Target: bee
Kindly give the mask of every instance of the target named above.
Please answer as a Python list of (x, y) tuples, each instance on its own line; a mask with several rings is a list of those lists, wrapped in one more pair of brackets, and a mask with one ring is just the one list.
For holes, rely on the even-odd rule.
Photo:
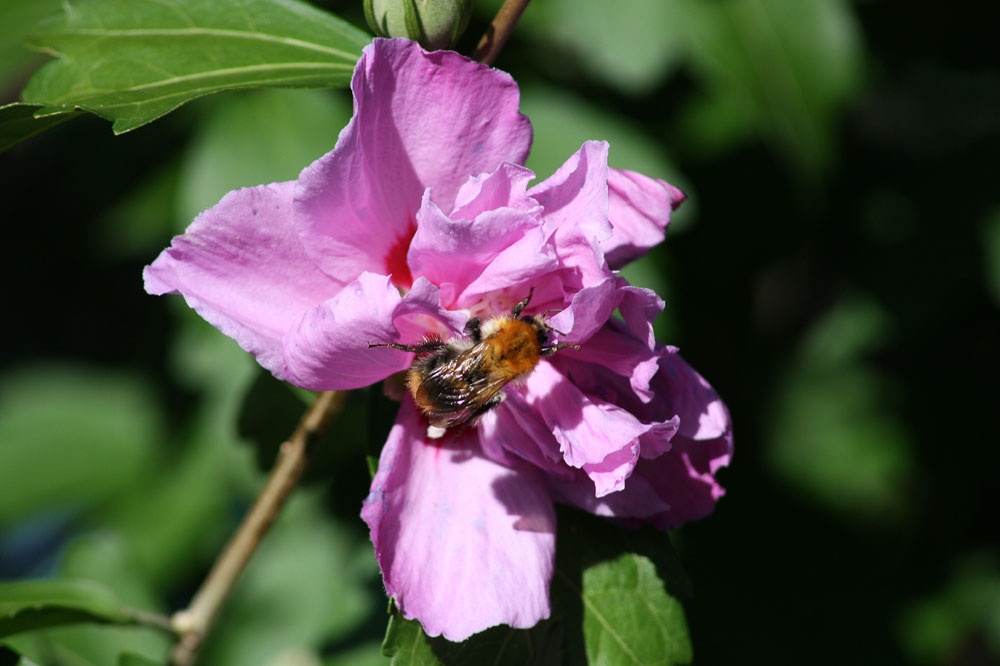
[(427, 417), (431, 426), (442, 429), (474, 423), (478, 418), (501, 403), (504, 398), (503, 388), (509, 383), (525, 379), (534, 369), (541, 358), (567, 347), (579, 349), (578, 345), (567, 343), (551, 344), (550, 333), (563, 334), (547, 324), (546, 315), (521, 316), (532, 296), (533, 288), (526, 298), (514, 305), (509, 315), (502, 315), (483, 321), (479, 317), (470, 319), (465, 326), (466, 337), (446, 340), (433, 336), (416, 345), (389, 343), (369, 344), (369, 347), (387, 347), (418, 354), (406, 375), (407, 386), (416, 404)]

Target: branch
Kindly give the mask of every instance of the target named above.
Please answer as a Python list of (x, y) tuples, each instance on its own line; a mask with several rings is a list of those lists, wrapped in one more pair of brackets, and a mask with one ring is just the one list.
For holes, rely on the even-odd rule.
[(488, 65), (492, 64), (509, 37), (530, 0), (506, 0), (477, 46), (473, 55), (473, 59)]
[(309, 448), (342, 407), (346, 393), (339, 391), (329, 391), (320, 394), (312, 405), (307, 409), (290, 439), (282, 444), (276, 462), (252, 507), (216, 562), (187, 609), (175, 613), (170, 622), (181, 638), (172, 651), (170, 663), (174, 666), (191, 666), (195, 661), (201, 642), (254, 551), (270, 527), (304, 471)]

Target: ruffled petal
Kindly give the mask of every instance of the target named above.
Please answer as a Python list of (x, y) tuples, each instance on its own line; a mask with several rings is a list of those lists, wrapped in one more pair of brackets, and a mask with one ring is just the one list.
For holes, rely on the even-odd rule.
[(697, 441), (681, 437), (675, 438), (670, 452), (653, 459), (640, 459), (623, 490), (597, 498), (590, 489), (590, 480), (579, 471), (573, 480), (550, 477), (548, 482), (553, 495), (557, 500), (599, 515), (625, 519), (639, 519), (648, 521), (660, 529), (669, 529), (710, 514), (725, 491), (715, 478), (720, 468), (729, 464), (732, 452), (732, 436), (729, 432), (713, 440)]
[[(550, 477), (547, 481), (550, 490), (556, 501), (573, 506), (597, 515), (617, 518), (647, 520), (671, 511), (671, 506), (661, 497), (656, 488), (645, 475), (634, 472), (623, 490), (598, 497), (594, 493), (592, 480), (581, 470), (577, 470), (574, 479)], [(638, 468), (642, 468), (646, 461), (638, 461)]]
[[(597, 398), (585, 395), (568, 379), (546, 361), (537, 366), (520, 390), (521, 395), (551, 430), (568, 465), (587, 469), (586, 465), (604, 465), (592, 468), (597, 492), (603, 494), (620, 489), (631, 472), (635, 459), (630, 452), (640, 436), (649, 431), (654, 424), (643, 424), (627, 411)], [(630, 451), (627, 456), (620, 453), (626, 449)]]
[(563, 303), (564, 309), (552, 320), (553, 326), (566, 333), (561, 339), (569, 342), (582, 343), (608, 319), (617, 305), (615, 276), (607, 267), (600, 243), (611, 237), (612, 229), (608, 222), (607, 157), (608, 146), (606, 142), (588, 141), (549, 178), (529, 190), (528, 195), (543, 205), (542, 219), (558, 258), (560, 268), (555, 274), (562, 283), (562, 290), (569, 299)]
[(633, 334), (645, 342), (648, 349), (653, 350), (657, 345), (653, 325), (654, 321), (664, 309), (665, 303), (656, 293), (649, 289), (631, 286), (622, 278), (618, 278), (619, 288), (618, 292), (620, 300), (618, 306), (624, 320)]
[(312, 263), (298, 237), (291, 207), (294, 183), (286, 182), (231, 191), (215, 206), (199, 215), (182, 236), (175, 237), (170, 245), (143, 273), (146, 291), (152, 294), (180, 293), (195, 311), (257, 358), (261, 365), (279, 376), (283, 373), (282, 335), (296, 324), (306, 310), (335, 294), (340, 287)]
[(525, 212), (541, 214), (541, 207), (538, 202), (527, 196), (527, 186), (535, 177), (534, 172), (525, 167), (510, 163), (502, 163), (494, 171), (471, 176), (461, 187), (456, 197), (455, 206), (450, 215), (454, 219), (474, 219), (482, 213), (500, 208), (511, 208)]
[(678, 437), (674, 439), (670, 453), (651, 460), (641, 460), (632, 477), (641, 476), (649, 481), (659, 496), (669, 503), (670, 508), (648, 519), (660, 529), (671, 529), (687, 521), (700, 518), (711, 513), (719, 499), (724, 495), (725, 491), (715, 478), (719, 469), (728, 465), (732, 456), (732, 431), (728, 430), (716, 438), (701, 441)]
[(703, 377), (696, 371), (678, 354), (665, 352), (660, 362), (661, 371), (654, 380), (654, 389), (658, 397), (664, 404), (660, 409), (680, 416), (679, 435), (696, 440), (709, 440), (724, 436), (731, 428), (731, 422), (728, 410), (719, 395)]
[(307, 311), (298, 323), (284, 338), (286, 374), (282, 378), (298, 386), (313, 390), (351, 389), (369, 385), (410, 366), (414, 354), (386, 348), (369, 348), (370, 344), (391, 342), (418, 343), (427, 333), (436, 333), (446, 338), (461, 334), (467, 315), (440, 308), (437, 288), (422, 278), (415, 282), (411, 291), (402, 298), (387, 276), (363, 273), (356, 281), (342, 289), (336, 296)]
[(619, 389), (614, 385), (618, 381), (608, 381), (608, 375), (613, 374), (627, 379), (634, 394), (643, 402), (648, 402), (655, 397), (650, 385), (653, 378), (660, 370), (659, 363), (661, 354), (651, 350), (643, 343), (628, 333), (618, 321), (611, 319), (590, 337), (580, 350), (567, 349), (560, 352), (550, 361), (577, 386), (588, 390), (604, 400), (617, 404)]
[(585, 464), (582, 469), (593, 483), (596, 497), (603, 497), (609, 494), (621, 491), (625, 486), (625, 482), (631, 475), (639, 458), (640, 446), (639, 440), (636, 439), (621, 449), (608, 455), (604, 460), (599, 463)]
[(296, 198), (297, 209), (304, 219), (303, 241), (323, 270), (345, 284), (364, 271), (393, 275), (394, 283), (408, 288), (410, 279), (405, 266), (406, 250), (415, 230), (415, 218), (425, 189), (430, 188), (433, 201), (445, 211), (451, 211), (457, 191), (470, 175), (493, 171), (501, 162), (523, 163), (531, 143), (530, 121), (518, 112), (519, 91), (511, 76), (448, 51), (426, 53), (415, 43), (405, 39), (377, 40), (365, 48), (351, 81), (355, 100), (355, 115), (342, 132), (334, 149), (301, 173)]
[(440, 635), (457, 642), (498, 623), (526, 629), (550, 614), (548, 589), (554, 567), (555, 511), (541, 475), (528, 466), (508, 468), (483, 457), (475, 431), (469, 430), (454, 438), (429, 441), (424, 438), (426, 423), (418, 416), (411, 400), (403, 401), (397, 421), (382, 452), (378, 470), (361, 513), (369, 528), (388, 594), (394, 598), (404, 617), (419, 619), (428, 635)]
[(550, 177), (528, 190), (527, 194), (543, 206), (546, 225), (554, 231), (559, 231), (569, 242), (581, 239), (602, 243), (612, 237), (612, 228), (608, 221), (608, 168), (607, 163), (608, 143), (603, 141), (588, 141)]
[(655, 398), (647, 403), (640, 402), (631, 392), (624, 378), (598, 366), (580, 363), (572, 370), (574, 382), (586, 391), (598, 391), (646, 422), (661, 423), (640, 437), (640, 457), (622, 491), (596, 498), (589, 491), (589, 479), (580, 473), (572, 480), (550, 477), (549, 482), (556, 499), (600, 515), (647, 520), (664, 529), (675, 527), (685, 521), (699, 518), (711, 512), (724, 491), (716, 478), (719, 469), (730, 464), (733, 448), (732, 428), (728, 410), (712, 387), (672, 349), (661, 348), (660, 370), (651, 383)]
[(572, 470), (565, 464), (559, 445), (551, 431), (533, 408), (526, 404), (518, 392), (511, 392), (500, 406), (484, 415), (477, 425), (483, 449), (488, 457), (508, 465), (513, 460), (525, 460), (552, 476), (572, 478)]
[[(528, 282), (555, 269), (557, 264), (553, 249), (548, 245), (538, 217), (542, 208), (523, 195), (530, 171), (506, 163), (491, 175), (476, 180), (477, 193), (449, 218), (429, 197), (430, 191), (425, 192), (422, 206), (417, 215), (418, 227), (408, 252), (408, 262), (413, 276), (424, 276), (441, 288), (442, 302), (450, 307), (461, 308), (476, 305), (483, 293), (497, 291)], [(473, 193), (463, 190), (463, 195), (468, 196)], [(475, 217), (458, 217), (467, 213)]]
[(616, 290), (616, 279), (610, 276), (594, 285), (582, 288), (574, 293), (568, 306), (550, 319), (550, 323), (553, 328), (566, 334), (559, 336), (560, 341), (578, 344), (586, 343), (611, 317), (619, 299)]
[(600, 243), (611, 269), (617, 269), (645, 254), (651, 248), (664, 240), (666, 228), (669, 224), (671, 212), (684, 201), (685, 195), (678, 189), (662, 180), (656, 179), (635, 172), (611, 168), (608, 173), (608, 218), (614, 229), (610, 237)]

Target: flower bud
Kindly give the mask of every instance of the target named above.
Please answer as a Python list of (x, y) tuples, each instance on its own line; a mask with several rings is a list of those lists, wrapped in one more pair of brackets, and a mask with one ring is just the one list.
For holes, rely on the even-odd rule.
[(471, 0), (364, 0), (364, 9), (366, 20), (376, 36), (387, 37), (406, 37), (419, 43), (424, 47), (431, 50), (449, 48), (455, 44), (468, 25), (471, 13)]

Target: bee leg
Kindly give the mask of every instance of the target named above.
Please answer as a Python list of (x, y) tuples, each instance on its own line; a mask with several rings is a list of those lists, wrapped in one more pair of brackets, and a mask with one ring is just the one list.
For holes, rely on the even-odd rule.
[(409, 352), (421, 353), (440, 350), (447, 346), (443, 341), (428, 341), (415, 345), (406, 345), (395, 343), (369, 343), (368, 348), (382, 347), (386, 347)]
[(580, 349), (579, 345), (571, 343), (560, 343), (558, 344), (541, 348), (540, 353), (541, 356), (548, 356), (552, 355), (559, 350), (566, 348)]
[(515, 319), (519, 317), (532, 298), (534, 287), (529, 290), (528, 296), (518, 303), (512, 308), (512, 315)]
[(468, 320), (465, 326), (465, 331), (473, 342), (477, 344), (482, 341), (481, 328), (481, 318), (475, 317)]

